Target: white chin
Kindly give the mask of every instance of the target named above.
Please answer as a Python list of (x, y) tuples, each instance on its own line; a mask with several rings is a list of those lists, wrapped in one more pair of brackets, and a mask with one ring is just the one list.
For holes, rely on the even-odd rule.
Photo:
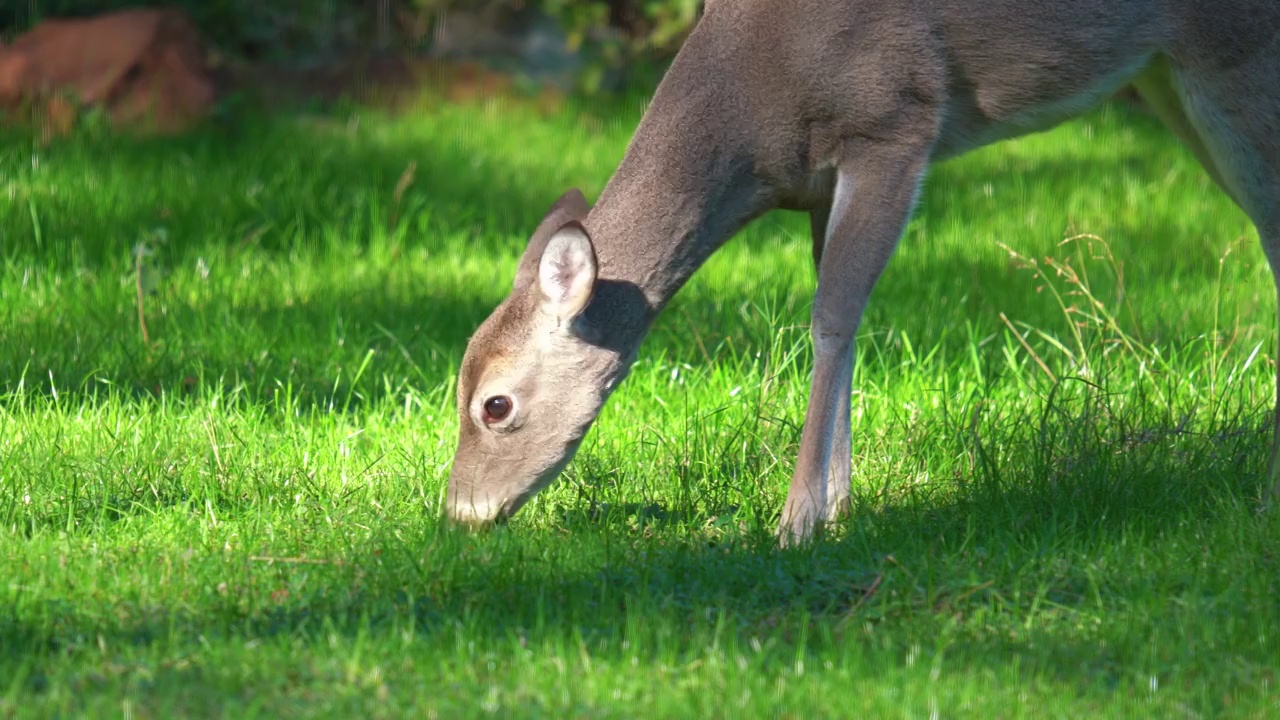
[(460, 498), (453, 502), (448, 509), (448, 513), (451, 520), (470, 525), (484, 525), (496, 521), (503, 511), (504, 499), (480, 496), (469, 498)]

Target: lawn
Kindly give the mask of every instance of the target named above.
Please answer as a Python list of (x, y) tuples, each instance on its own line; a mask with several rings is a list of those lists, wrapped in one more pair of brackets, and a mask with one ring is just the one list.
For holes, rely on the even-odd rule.
[(255, 118), (174, 139), (123, 139), (90, 129), (44, 148), (18, 130), (0, 140), (0, 717), (721, 717), (1274, 717), (1280, 709), (1280, 519), (1256, 512), (1264, 489), (1276, 355), (1276, 294), (1252, 226), (1154, 121), (1119, 104), (1057, 129), (935, 167), (912, 225), (874, 295), (859, 338), (854, 390), (854, 512), (815, 546), (781, 551), (771, 538), (797, 449), (811, 359), (806, 328), (814, 279), (805, 217), (779, 211), (756, 221), (710, 261), (669, 307), (565, 476), (506, 525), (485, 533), (453, 532), (438, 519), (456, 434), (454, 375), (468, 335), (506, 293), (527, 234), (568, 185), (597, 196), (638, 122), (640, 107), (575, 105), (550, 118), (511, 104), (440, 106), (396, 117), (361, 109)]

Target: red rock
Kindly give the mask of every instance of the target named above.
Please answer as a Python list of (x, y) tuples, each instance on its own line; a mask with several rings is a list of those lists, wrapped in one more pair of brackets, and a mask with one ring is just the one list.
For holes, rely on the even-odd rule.
[(46, 20), (0, 51), (0, 106), (11, 110), (28, 105), (41, 113), (53, 132), (66, 132), (75, 118), (74, 106), (103, 108), (116, 125), (165, 133), (185, 130), (211, 110), (217, 95), (206, 63), (204, 48), (197, 31), (187, 16), (178, 10), (165, 8), (114, 12), (87, 18)]

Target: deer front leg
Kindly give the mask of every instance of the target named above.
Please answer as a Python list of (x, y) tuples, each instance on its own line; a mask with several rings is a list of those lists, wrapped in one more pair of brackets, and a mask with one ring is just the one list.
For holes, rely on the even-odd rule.
[(911, 211), (928, 156), (928, 146), (882, 145), (864, 148), (839, 164), (832, 207), (821, 252), (815, 251), (819, 276), (812, 313), (814, 361), (810, 395), (796, 466), (778, 530), (779, 539), (784, 543), (808, 539), (822, 520), (840, 511), (849, 496), (850, 436), (849, 409), (854, 340), (869, 295), (892, 254)]
[[(851, 478), (851, 426), (850, 411), (851, 371), (840, 376), (844, 386), (836, 392), (837, 410), (831, 448), (826, 496), (826, 520), (833, 520), (848, 510)], [(810, 218), (814, 266), (816, 272), (820, 269), (823, 249), (826, 243), (831, 206), (830, 202), (810, 211)]]

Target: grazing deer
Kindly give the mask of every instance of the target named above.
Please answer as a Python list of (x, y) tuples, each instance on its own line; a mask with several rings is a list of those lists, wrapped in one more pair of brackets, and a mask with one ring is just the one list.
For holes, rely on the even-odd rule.
[[(534, 233), (519, 264), (512, 292), (476, 331), (462, 360), (457, 394), (461, 428), (445, 501), (450, 518), (475, 525), (511, 515), (556, 477), (570, 460), (608, 397), (626, 375), (656, 315), (710, 255), (747, 222), (774, 207), (809, 212), (818, 280), (812, 310), (813, 371), (797, 461), (778, 531), (783, 543), (809, 537), (820, 523), (847, 508), (851, 482), (850, 403), (854, 340), (868, 297), (903, 233), (928, 165), (992, 142), (1050, 128), (1131, 84), (1255, 224), (1280, 288), (1280, 3), (1275, 0), (713, 0), (665, 74), (619, 166), (592, 209), (575, 189), (558, 200)], [(1280, 496), (1279, 432), (1272, 444), (1271, 496)]]

